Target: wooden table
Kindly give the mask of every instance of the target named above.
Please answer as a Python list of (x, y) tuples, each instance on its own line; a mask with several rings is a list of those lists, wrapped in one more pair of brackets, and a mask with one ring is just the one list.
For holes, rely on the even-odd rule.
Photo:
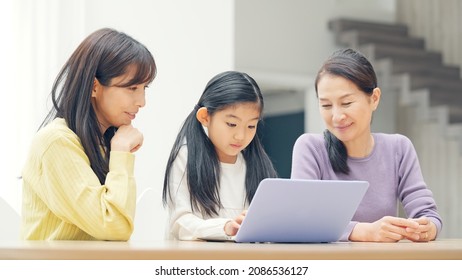
[(74, 241), (20, 241), (5, 243), (0, 243), (0, 259), (26, 260), (45, 259), (51, 260), (64, 259), (95, 260), (99, 259), (116, 260), (120, 259), (129, 260), (240, 260), (328, 260), (402, 260), (409, 259), (418, 260), (422, 259), (435, 260), (443, 259), (447, 260), (452, 259), (462, 260), (462, 239), (450, 239), (446, 240), (439, 240), (427, 243), (416, 243), (405, 241), (394, 243), (352, 243), (306, 244), (239, 244), (231, 242), (169, 241), (134, 242)]

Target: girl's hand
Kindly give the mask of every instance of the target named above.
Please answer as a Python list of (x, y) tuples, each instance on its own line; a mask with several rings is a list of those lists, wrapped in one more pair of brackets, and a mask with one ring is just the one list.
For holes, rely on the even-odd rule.
[(118, 129), (111, 141), (111, 151), (121, 151), (134, 153), (142, 146), (143, 142), (143, 134), (139, 130), (135, 128), (131, 125), (121, 125)]
[(244, 219), (247, 212), (247, 210), (244, 210), (242, 213), (233, 220), (228, 221), (225, 225), (224, 229), (225, 233), (229, 236), (235, 236), (237, 233), (243, 220)]

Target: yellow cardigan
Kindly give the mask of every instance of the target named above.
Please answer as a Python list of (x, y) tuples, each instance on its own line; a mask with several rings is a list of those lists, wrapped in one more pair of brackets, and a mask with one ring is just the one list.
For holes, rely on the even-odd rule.
[(109, 170), (104, 186), (100, 183), (90, 164), (78, 137), (73, 131), (68, 128), (64, 119), (57, 118), (38, 132), (32, 144), (31, 149), (22, 174), (23, 182), (22, 223), (21, 235), (23, 239), (32, 240), (128, 240), (133, 232), (136, 203), (136, 185), (134, 177), (134, 155), (127, 152), (111, 152), (110, 157)]

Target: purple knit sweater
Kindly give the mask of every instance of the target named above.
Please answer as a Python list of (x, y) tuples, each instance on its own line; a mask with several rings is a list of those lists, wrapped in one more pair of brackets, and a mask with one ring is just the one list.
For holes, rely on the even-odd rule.
[(373, 222), (385, 216), (398, 216), (398, 201), (401, 203), (407, 217), (414, 218), (425, 216), (431, 219), (435, 224), (439, 233), (442, 227), (442, 220), (437, 212), (437, 208), (431, 191), (427, 188), (422, 175), (416, 152), (411, 142), (407, 137), (397, 134), (391, 134), (373, 133), (375, 144), (374, 149), (368, 157), (362, 158), (355, 158), (349, 157), (347, 161), (350, 171), (349, 175), (334, 172), (329, 161), (324, 139), (322, 134), (306, 134), (300, 135), (294, 146), (293, 153), (291, 178), (300, 179), (345, 180), (361, 180), (368, 181), (370, 185), (352, 220), (339, 241), (347, 241), (350, 234), (357, 222)]

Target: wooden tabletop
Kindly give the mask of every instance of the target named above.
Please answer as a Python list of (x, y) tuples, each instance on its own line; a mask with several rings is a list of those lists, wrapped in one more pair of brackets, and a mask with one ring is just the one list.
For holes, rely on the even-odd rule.
[(462, 239), (449, 239), (423, 243), (416, 243), (405, 241), (393, 243), (344, 242), (321, 244), (257, 244), (225, 242), (179, 241), (164, 241), (136, 242), (132, 241), (124, 242), (90, 241), (23, 241), (0, 243), (0, 259), (79, 259), (86, 260), (101, 259), (114, 260), (118, 259), (172, 260), (183, 259), (204, 260), (208, 259), (221, 260), (236, 259), (275, 260), (279, 259), (338, 260), (347, 259), (356, 260), (385, 259), (394, 260), (413, 259), (417, 260), (424, 259), (436, 260), (441, 259), (462, 259)]

